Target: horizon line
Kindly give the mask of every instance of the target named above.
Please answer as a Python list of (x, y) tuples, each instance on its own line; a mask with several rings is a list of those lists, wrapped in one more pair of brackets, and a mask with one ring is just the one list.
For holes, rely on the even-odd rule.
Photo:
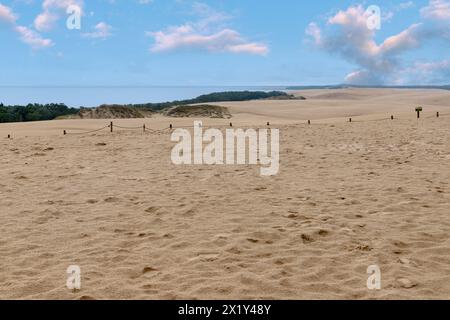
[(417, 84), (401, 85), (367, 85), (345, 84), (329, 84), (325, 85), (0, 85), (0, 88), (40, 88), (44, 89), (46, 88), (50, 89), (55, 88), (243, 88), (241, 87), (250, 88), (285, 88), (285, 90), (289, 90), (289, 88), (316, 88), (320, 89), (333, 88), (347, 88), (345, 87), (354, 88), (450, 88), (450, 84), (422, 85)]

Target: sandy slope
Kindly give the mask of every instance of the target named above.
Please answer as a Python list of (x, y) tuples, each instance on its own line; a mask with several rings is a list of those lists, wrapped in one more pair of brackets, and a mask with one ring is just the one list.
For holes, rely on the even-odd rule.
[[(261, 298), (274, 299), (450, 298), (450, 138), (450, 115), (435, 119), (430, 110), (421, 121), (411, 119), (411, 105), (422, 98), (427, 109), (450, 110), (448, 92), (426, 92), (427, 96), (392, 92), (390, 105), (405, 113), (404, 119), (347, 123), (345, 119), (327, 120), (343, 112), (363, 111), (368, 106), (381, 106), (390, 101), (388, 97), (358, 97), (367, 91), (359, 91), (354, 98), (320, 97), (317, 104), (326, 108), (324, 100), (338, 110), (330, 116), (323, 110), (316, 112), (321, 121), (310, 126), (296, 121), (306, 115), (312, 119), (314, 98), (304, 107), (298, 107), (298, 115), (289, 123), (288, 118), (296, 107), (283, 100), (281, 110), (270, 101), (253, 103), (246, 111), (243, 103), (231, 108), (236, 116), (233, 121), (260, 126), (263, 118), (279, 123), (281, 131), (281, 171), (276, 177), (262, 178), (256, 166), (174, 166), (170, 160), (171, 143), (169, 134), (119, 131), (111, 135), (106, 131), (84, 136), (62, 136), (61, 130), (71, 125), (75, 128), (97, 128), (102, 120), (0, 125), (0, 134), (14, 130), (14, 139), (0, 139), (0, 170), (0, 298), (103, 299)], [(66, 268), (72, 264), (80, 265), (82, 272), (82, 290), (74, 293), (65, 288)], [(367, 266), (377, 263), (381, 268), (383, 289), (377, 292), (366, 290)], [(174, 119), (151, 119), (152, 126), (164, 127)], [(141, 119), (116, 122), (123, 125), (138, 124)], [(224, 120), (204, 121), (209, 123), (224, 124)], [(373, 116), (360, 116), (359, 120), (370, 120)], [(175, 119), (179, 125), (193, 122)], [(351, 110), (339, 110), (345, 103)]]

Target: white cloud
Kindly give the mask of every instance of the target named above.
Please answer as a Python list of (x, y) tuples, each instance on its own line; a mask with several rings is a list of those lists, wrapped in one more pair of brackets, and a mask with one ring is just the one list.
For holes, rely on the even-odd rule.
[(36, 32), (24, 26), (17, 26), (15, 29), (20, 35), (21, 40), (25, 43), (29, 45), (34, 49), (39, 49), (53, 46), (54, 45), (52, 41), (50, 39), (46, 39)]
[(100, 22), (94, 27), (94, 31), (89, 33), (84, 33), (81, 35), (88, 38), (97, 39), (105, 39), (111, 36), (112, 27), (104, 22)]
[(201, 34), (195, 28), (190, 25), (182, 25), (184, 26), (172, 27), (165, 31), (151, 32), (147, 34), (154, 38), (155, 42), (151, 49), (152, 52), (157, 52), (172, 51), (178, 49), (189, 48), (204, 49), (213, 52), (247, 53), (251, 54), (264, 55), (269, 51), (266, 45), (257, 43), (246, 42), (238, 32), (230, 29), (224, 29), (215, 33), (209, 34)]
[(415, 5), (413, 1), (407, 1), (409, 2), (404, 2), (399, 4), (398, 6), (397, 4), (396, 11), (398, 11), (403, 10), (415, 7)]
[(320, 28), (317, 23), (313, 22), (311, 22), (308, 26), (306, 30), (306, 34), (314, 39), (315, 45), (317, 46), (321, 46), (322, 44), (322, 33)]
[(436, 61), (426, 62), (421, 61), (413, 63), (411, 67), (403, 69), (399, 75), (403, 82), (415, 83), (416, 79), (421, 79), (422, 84), (436, 84), (447, 85), (450, 78), (450, 60), (444, 60), (440, 61)]
[(0, 4), (0, 20), (6, 22), (11, 26), (14, 31), (18, 33), (21, 40), (25, 43), (29, 45), (34, 49), (39, 49), (53, 46), (54, 44), (52, 40), (43, 38), (40, 34), (33, 30), (27, 27), (16, 24), (17, 19), (17, 15), (13, 12), (11, 8)]
[(448, 0), (430, 0), (429, 4), (428, 6), (421, 9), (421, 15), (426, 18), (430, 19), (441, 20), (447, 20), (447, 23), (450, 19), (450, 1)]
[(450, 31), (434, 26), (429, 26), (424, 23), (416, 23), (397, 34), (389, 37), (379, 43), (375, 42), (376, 30), (372, 30), (367, 27), (367, 14), (362, 5), (351, 6), (346, 10), (342, 10), (327, 19), (326, 27), (322, 28), (316, 23), (310, 23), (305, 32), (312, 40), (316, 47), (330, 53), (339, 55), (347, 61), (358, 66), (358, 68), (346, 76), (345, 81), (349, 83), (369, 85), (388, 83), (397, 83), (399, 79), (398, 75), (404, 73), (407, 67), (401, 56), (405, 53), (422, 46), (424, 42), (433, 39), (449, 39)]
[(194, 3), (193, 7), (193, 12), (201, 18), (195, 22), (191, 22), (181, 25), (168, 27), (167, 29), (153, 32), (147, 32), (146, 34), (154, 39), (154, 43), (150, 50), (153, 52), (161, 52), (185, 49), (193, 49), (204, 50), (212, 52), (226, 52), (238, 54), (243, 53), (257, 55), (266, 55), (269, 50), (268, 46), (263, 43), (247, 41), (238, 31), (222, 26), (223, 22), (229, 20), (231, 17), (221, 12), (217, 12), (205, 4), (201, 3)]
[(266, 55), (268, 52), (268, 48), (265, 44), (255, 43), (245, 43), (243, 44), (228, 45), (224, 50), (230, 52), (235, 53), (245, 53), (257, 55)]
[(3, 21), (9, 23), (15, 23), (17, 19), (17, 17), (9, 7), (5, 6), (0, 3), (0, 21)]
[(50, 31), (54, 27), (56, 22), (60, 19), (61, 15), (66, 13), (67, 8), (73, 5), (83, 8), (83, 0), (44, 0), (42, 6), (43, 11), (36, 17), (34, 23), (34, 27), (39, 31)]

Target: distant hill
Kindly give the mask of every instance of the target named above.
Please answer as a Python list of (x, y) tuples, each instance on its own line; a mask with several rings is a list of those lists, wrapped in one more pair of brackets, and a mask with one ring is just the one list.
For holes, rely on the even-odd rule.
[(170, 108), (164, 111), (163, 114), (170, 117), (182, 117), (215, 118), (228, 119), (232, 117), (227, 107), (223, 107), (210, 105), (187, 105), (185, 106), (178, 106)]
[(115, 119), (138, 118), (144, 118), (151, 117), (154, 112), (149, 110), (139, 109), (139, 108), (117, 105), (102, 105), (96, 108), (88, 109), (83, 108), (79, 111), (78, 116), (82, 119)]
[(434, 86), (378, 86), (372, 86), (354, 85), (344, 84), (338, 84), (340, 85), (335, 85), (313, 86), (292, 86), (286, 87), (286, 90), (300, 90), (323, 89), (336, 89), (357, 88), (373, 88), (400, 89), (435, 89), (450, 90), (450, 85)]

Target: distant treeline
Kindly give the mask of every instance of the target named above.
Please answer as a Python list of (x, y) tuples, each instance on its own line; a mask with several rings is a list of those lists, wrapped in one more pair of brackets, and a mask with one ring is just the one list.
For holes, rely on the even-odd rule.
[[(184, 100), (160, 103), (134, 104), (124, 105), (114, 105), (118, 106), (143, 109), (154, 111), (160, 111), (171, 107), (185, 105), (204, 103), (209, 103), (225, 101), (243, 101), (272, 98), (277, 97), (291, 97), (284, 92), (276, 91), (269, 92), (257, 91), (231, 91), (229, 92), (220, 92), (203, 95), (193, 99)], [(13, 105), (15, 106), (5, 106), (0, 103), (0, 122), (16, 122), (33, 121), (52, 120), (58, 117), (63, 116), (78, 114), (80, 109), (67, 107), (65, 104), (29, 104), (25, 106)]]
[(73, 114), (77, 114), (79, 110), (75, 108), (70, 108), (63, 104), (29, 104), (25, 106), (16, 105), (12, 106), (5, 106), (2, 104), (0, 104), (0, 123), (9, 122), (41, 121), (46, 120), (52, 120), (60, 116)]
[(199, 96), (193, 99), (181, 100), (169, 102), (157, 103), (137, 104), (127, 105), (125, 106), (131, 107), (149, 109), (154, 111), (158, 111), (172, 107), (177, 106), (196, 104), (203, 103), (225, 102), (236, 101), (247, 101), (252, 100), (267, 99), (277, 97), (290, 97), (287, 93), (279, 91), (263, 92), (265, 91), (229, 91), (227, 92), (218, 92)]

